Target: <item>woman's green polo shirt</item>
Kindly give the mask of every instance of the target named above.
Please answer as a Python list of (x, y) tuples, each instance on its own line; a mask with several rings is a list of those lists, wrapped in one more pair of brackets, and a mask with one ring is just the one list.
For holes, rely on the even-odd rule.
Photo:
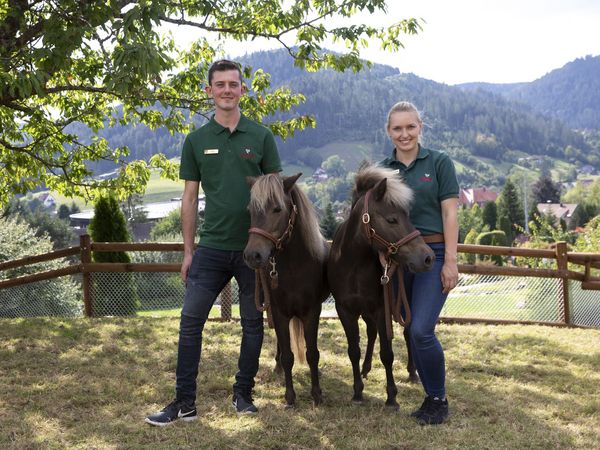
[(380, 165), (397, 170), (399, 174), (413, 190), (414, 198), (410, 212), (410, 219), (414, 226), (424, 235), (443, 233), (443, 224), (441, 210), (441, 202), (446, 199), (459, 196), (459, 187), (454, 166), (450, 158), (445, 152), (427, 149), (419, 145), (419, 151), (416, 159), (407, 167), (401, 162), (396, 160), (395, 148), (391, 157), (383, 160)]
[(213, 118), (199, 129), (188, 134), (184, 142), (181, 159), (180, 172), (180, 179), (200, 182), (206, 197), (204, 221), (201, 231), (201, 245), (211, 248), (236, 251), (243, 250), (247, 243), (250, 224), (250, 216), (247, 208), (250, 196), (246, 177), (281, 171), (281, 164), (273, 134), (268, 128), (248, 119), (242, 115), (236, 128), (233, 132), (217, 123)]

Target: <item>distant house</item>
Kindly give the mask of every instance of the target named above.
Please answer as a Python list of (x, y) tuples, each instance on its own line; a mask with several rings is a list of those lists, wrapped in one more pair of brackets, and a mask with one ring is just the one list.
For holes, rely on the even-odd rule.
[(317, 181), (324, 181), (328, 179), (328, 175), (326, 171), (322, 168), (317, 168), (314, 172), (312, 176), (313, 179)]
[(48, 193), (43, 193), (39, 195), (38, 199), (42, 204), (45, 208), (54, 208), (56, 203), (54, 197)]
[(539, 213), (546, 215), (551, 215), (557, 219), (558, 221), (563, 220), (568, 223), (576, 209), (578, 208), (578, 204), (562, 203), (537, 203), (537, 209)]
[(595, 173), (595, 167), (591, 165), (587, 164), (589, 165), (585, 165), (579, 168), (579, 171), (580, 173), (590, 175)]
[(459, 193), (459, 204), (469, 208), (476, 204), (477, 204), (481, 207), (486, 203), (495, 201), (499, 194), (484, 187), (482, 188), (477, 188), (461, 189)]

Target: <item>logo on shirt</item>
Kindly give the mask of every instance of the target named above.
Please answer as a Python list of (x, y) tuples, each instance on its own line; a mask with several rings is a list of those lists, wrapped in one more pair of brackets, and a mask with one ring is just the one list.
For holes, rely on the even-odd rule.
[(430, 175), (431, 174), (425, 173), (424, 176), (420, 177), (419, 179), (420, 181), (431, 182), (432, 180), (432, 179)]
[(245, 148), (241, 150), (240, 157), (243, 159), (251, 159), (255, 158), (255, 155), (250, 148)]

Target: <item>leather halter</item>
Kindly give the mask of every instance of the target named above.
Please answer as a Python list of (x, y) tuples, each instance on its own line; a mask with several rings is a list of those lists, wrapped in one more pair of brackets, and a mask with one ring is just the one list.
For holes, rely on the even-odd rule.
[(374, 240), (387, 249), (386, 259), (389, 259), (389, 256), (397, 253), (400, 247), (404, 245), (420, 235), (421, 233), (416, 229), (396, 242), (389, 242), (381, 236), (369, 225), (371, 219), (369, 213), (369, 199), (372, 189), (371, 189), (365, 194), (364, 207), (362, 217), (362, 221), (364, 225), (365, 232), (371, 243)]
[(291, 205), (291, 211), (287, 227), (279, 238), (277, 238), (272, 234), (260, 228), (254, 227), (250, 228), (248, 231), (249, 234), (257, 234), (270, 240), (275, 246), (276, 251), (280, 251), (284, 245), (291, 236), (295, 224), (297, 213), (297, 207), (293, 202)]
[[(255, 307), (261, 312), (266, 310), (268, 323), (270, 328), (274, 328), (274, 324), (272, 318), (270, 301), (271, 295), (270, 289), (274, 289), (278, 287), (278, 274), (276, 267), (274, 254), (268, 258), (272, 268), (269, 273), (270, 283), (267, 283), (266, 269), (262, 268), (255, 269)], [(275, 247), (275, 253), (281, 251), (291, 236), (293, 231), (297, 215), (297, 206), (292, 201), (290, 215), (287, 226), (281, 236), (277, 238), (272, 234), (258, 227), (251, 227), (248, 231), (249, 234), (257, 234), (267, 239), (273, 243)], [(264, 301), (261, 305), (260, 296), (261, 289), (264, 296)]]
[[(392, 317), (404, 327), (408, 326), (411, 321), (411, 312), (406, 295), (403, 276), (403, 272), (400, 266), (391, 260), (391, 256), (397, 253), (400, 247), (406, 244), (420, 235), (420, 231), (415, 230), (410, 233), (396, 242), (389, 242), (376, 232), (374, 228), (370, 226), (369, 199), (372, 189), (370, 189), (365, 195), (363, 212), (362, 217), (365, 233), (371, 244), (375, 241), (385, 248), (387, 252), (378, 251), (380, 263), (383, 269), (383, 274), (380, 281), (383, 286), (384, 296), (384, 307), (387, 337), (391, 340), (393, 338)], [(389, 284), (390, 278), (389, 274), (393, 274), (393, 271), (397, 273), (399, 286), (396, 301), (392, 306), (392, 286)], [(401, 312), (401, 305), (404, 306), (406, 319), (403, 318)]]

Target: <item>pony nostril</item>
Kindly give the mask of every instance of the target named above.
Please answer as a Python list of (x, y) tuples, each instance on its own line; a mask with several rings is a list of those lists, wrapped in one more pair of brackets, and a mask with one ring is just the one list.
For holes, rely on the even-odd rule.
[(425, 257), (425, 261), (424, 262), (426, 266), (427, 267), (431, 267), (433, 265), (434, 259), (434, 258), (428, 255), (428, 256)]

